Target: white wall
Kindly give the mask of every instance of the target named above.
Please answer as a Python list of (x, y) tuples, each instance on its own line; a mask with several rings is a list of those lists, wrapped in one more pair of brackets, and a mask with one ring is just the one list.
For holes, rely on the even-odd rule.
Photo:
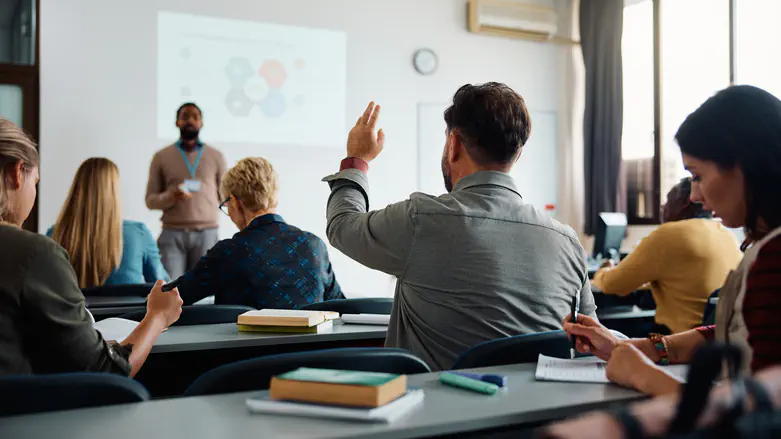
[[(347, 84), (345, 133), (371, 98), (383, 105), (381, 124), (388, 136), (384, 154), (371, 166), (372, 208), (403, 199), (416, 190), (417, 104), (421, 102), (448, 102), (460, 84), (493, 81), (506, 82), (525, 97), (530, 108), (540, 111), (557, 111), (557, 46), (471, 34), (466, 31), (466, 0), (149, 0), (141, 2), (110, 2), (99, 0), (41, 0), (41, 146), (40, 227), (43, 231), (55, 220), (78, 164), (90, 156), (105, 156), (115, 161), (121, 170), (124, 217), (146, 222), (155, 234), (159, 232), (159, 212), (150, 212), (144, 205), (144, 193), (151, 154), (171, 140), (156, 138), (156, 17), (159, 10), (345, 31), (347, 35)], [(318, 180), (336, 169), (344, 155), (344, 148), (295, 148), (267, 145), (241, 145), (272, 161), (281, 176), (280, 212), (291, 223), (324, 237), (327, 186)], [(353, 296), (390, 294), (392, 283), (386, 275), (370, 271), (332, 250), (336, 274), (344, 289)], [(432, 76), (419, 76), (410, 65), (413, 52), (422, 46), (434, 49), (439, 57), (439, 70)], [(242, 157), (230, 153), (235, 146), (214, 144), (226, 154), (230, 165)], [(227, 220), (220, 229), (225, 238), (236, 231)], [(209, 142), (208, 108), (202, 138)], [(553, 4), (553, 0), (535, 2)]]

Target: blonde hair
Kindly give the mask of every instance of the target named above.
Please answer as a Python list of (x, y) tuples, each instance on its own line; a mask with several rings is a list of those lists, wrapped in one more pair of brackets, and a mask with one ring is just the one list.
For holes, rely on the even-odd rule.
[(10, 121), (4, 118), (0, 117), (0, 221), (9, 221), (11, 213), (8, 203), (7, 183), (13, 167), (21, 161), (28, 172), (39, 166), (39, 155), (37, 151), (35, 142), (20, 128)]
[(91, 158), (83, 162), (77, 171), (65, 203), (54, 227), (52, 238), (67, 251), (81, 288), (100, 286), (119, 265), (122, 257), (122, 225), (119, 194), (119, 170), (113, 162), (105, 158)]
[(223, 178), (221, 186), (221, 193), (226, 197), (232, 194), (242, 202), (246, 208), (254, 212), (276, 208), (278, 203), (277, 195), (278, 187), (278, 177), (272, 165), (266, 159), (258, 157), (251, 157), (240, 160), (233, 168), (229, 170)]

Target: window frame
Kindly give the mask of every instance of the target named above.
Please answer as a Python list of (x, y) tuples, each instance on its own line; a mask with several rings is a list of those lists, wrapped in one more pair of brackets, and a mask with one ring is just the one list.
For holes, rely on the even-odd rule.
[[(653, 123), (654, 153), (652, 164), (652, 215), (648, 217), (639, 217), (630, 211), (627, 215), (629, 225), (661, 225), (661, 207), (663, 194), (661, 192), (662, 135), (664, 127), (661, 121), (663, 112), (663, 104), (661, 96), (662, 86), (662, 24), (661, 13), (664, 2), (673, 0), (651, 0), (653, 5), (653, 37), (654, 119)], [(736, 43), (737, 39), (737, 25), (735, 17), (737, 5), (737, 0), (721, 0), (729, 3), (729, 40), (728, 44), (729, 56), (729, 85), (735, 84), (737, 65)], [(628, 198), (630, 193), (624, 195)]]

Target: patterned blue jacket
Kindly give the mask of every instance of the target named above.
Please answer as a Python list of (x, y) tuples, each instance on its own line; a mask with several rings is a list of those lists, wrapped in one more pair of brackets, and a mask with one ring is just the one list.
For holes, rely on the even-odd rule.
[(244, 229), (235, 234), (233, 238), (220, 241), (189, 271), (182, 276), (178, 288), (185, 305), (189, 305), (210, 295), (215, 295), (215, 304), (243, 305), (256, 308), (295, 309), (307, 304), (334, 299), (344, 298), (333, 271), (324, 242), (316, 236), (285, 223), (281, 215), (267, 214), (255, 219)]

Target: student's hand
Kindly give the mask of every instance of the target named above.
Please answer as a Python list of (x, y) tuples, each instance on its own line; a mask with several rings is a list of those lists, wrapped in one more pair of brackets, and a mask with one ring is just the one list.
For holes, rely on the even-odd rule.
[(577, 319), (577, 323), (570, 323), (571, 316), (569, 313), (563, 321), (563, 328), (569, 336), (576, 336), (576, 351), (583, 353), (591, 353), (603, 360), (609, 360), (614, 349), (619, 345), (619, 341), (609, 330), (594, 319), (588, 316), (578, 314)]
[(559, 422), (546, 427), (536, 436), (541, 439), (567, 439), (571, 438), (584, 439), (623, 439), (624, 432), (622, 427), (611, 414), (604, 412), (594, 412), (577, 418)]
[(350, 131), (347, 142), (347, 157), (355, 157), (370, 162), (374, 159), (382, 152), (385, 138), (383, 130), (381, 129), (375, 133), (375, 129), (380, 112), (380, 106), (371, 101), (363, 114), (358, 120), (356, 124)]
[(606, 370), (607, 378), (611, 381), (620, 385), (644, 391), (644, 383), (649, 376), (654, 374), (653, 370), (657, 369), (655, 364), (635, 346), (629, 343), (622, 343), (615, 347), (608, 361)]
[(185, 191), (178, 185), (171, 188), (170, 190), (174, 199), (177, 203), (188, 200), (192, 198), (192, 193)]
[(165, 324), (165, 328), (177, 321), (182, 311), (183, 301), (176, 287), (172, 291), (162, 292), (163, 280), (158, 280), (151, 291), (147, 298), (147, 317), (160, 318)]

